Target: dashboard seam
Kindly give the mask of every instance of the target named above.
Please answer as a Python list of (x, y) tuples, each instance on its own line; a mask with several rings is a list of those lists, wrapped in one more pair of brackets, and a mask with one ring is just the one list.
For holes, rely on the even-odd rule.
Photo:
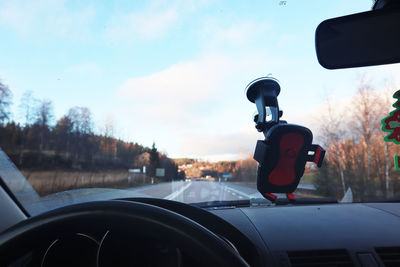
[[(272, 252), (268, 245), (257, 228), (255, 225), (246, 213), (240, 208), (239, 207), (240, 212), (245, 216), (256, 232), (259, 237), (261, 238), (262, 242), (265, 246), (265, 247), (270, 255), (273, 257)], [(263, 256), (265, 257), (264, 254)]]
[(368, 205), (368, 203), (363, 203), (362, 205), (366, 206), (367, 207), (381, 211), (392, 215), (396, 217), (400, 218), (400, 215), (397, 214), (390, 211), (386, 210), (376, 207)]

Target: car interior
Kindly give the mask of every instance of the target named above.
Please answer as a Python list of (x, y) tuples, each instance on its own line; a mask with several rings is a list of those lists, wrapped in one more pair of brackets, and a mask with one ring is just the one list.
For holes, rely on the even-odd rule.
[[(246, 200), (238, 200), (234, 202), (219, 202), (212, 206), (199, 203), (188, 204), (168, 199), (143, 197), (113, 196), (108, 200), (86, 201), (76, 204), (66, 203), (60, 207), (33, 214), (22, 203), (33, 202), (23, 193), (33, 190), (14, 169), (11, 162), (1, 163), (0, 204), (0, 266), (326, 266), (400, 266), (400, 206), (398, 199), (361, 203), (338, 203), (336, 199), (316, 202), (311, 199), (295, 199), (291, 193), (296, 189), (303, 174), (306, 161), (313, 161), (321, 168), (325, 150), (317, 144), (313, 144), (311, 131), (304, 127), (285, 124), (274, 125), (266, 123), (265, 106), (276, 108), (271, 119), (280, 124), (276, 84), (272, 79), (267, 77), (259, 87), (274, 88), (266, 93), (250, 92), (248, 87), (248, 99), (257, 105), (256, 130), (263, 132), (267, 141), (258, 141), (254, 158), (259, 164), (257, 180), (258, 191), (266, 198), (265, 202), (252, 203)], [(330, 70), (396, 63), (400, 63), (400, 2), (395, 0), (376, 0), (370, 11), (354, 14), (345, 14), (337, 18), (328, 18), (320, 23), (315, 32), (315, 44), (316, 56), (322, 67)], [(305, 140), (300, 146), (297, 138), (292, 144), (307, 155), (300, 160), (284, 161), (281, 146), (296, 134)], [(291, 180), (282, 186), (279, 181), (288, 175)], [(287, 194), (287, 198), (277, 199), (272, 193)], [(15, 187), (21, 188), (19, 193), (15, 194)], [(8, 157), (3, 152), (1, 158)], [(272, 173), (278, 178), (271, 178)]]

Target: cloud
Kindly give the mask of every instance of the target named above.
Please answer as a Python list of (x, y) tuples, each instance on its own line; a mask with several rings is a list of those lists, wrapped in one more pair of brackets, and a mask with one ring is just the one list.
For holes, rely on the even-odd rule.
[[(247, 20), (233, 21), (220, 18), (210, 18), (204, 22), (203, 27), (200, 32), (200, 39), (202, 43), (203, 49), (215, 51), (216, 50), (225, 50), (228, 48), (232, 48), (236, 49), (241, 48), (248, 47), (247, 45), (253, 46), (259, 42), (259, 45), (264, 46), (260, 40), (264, 38), (268, 32), (272, 29), (272, 25), (264, 21), (262, 22), (249, 19)], [(226, 21), (231, 22), (226, 25)]]
[(154, 39), (165, 35), (172, 26), (177, 22), (178, 16), (175, 9), (169, 7), (168, 9), (155, 11), (149, 10), (142, 12), (134, 12), (123, 15), (116, 15), (112, 17), (109, 23), (111, 25), (104, 31), (104, 36), (106, 40), (112, 43), (131, 42), (136, 39)]
[(211, 133), (199, 133), (186, 136), (181, 143), (180, 151), (183, 155), (187, 155), (191, 156), (196, 155), (197, 157), (208, 158), (219, 157), (223, 155), (235, 155), (238, 157), (241, 153), (247, 155), (254, 152), (255, 145), (258, 140), (263, 139), (263, 135), (258, 132), (250, 122), (248, 125), (241, 129), (237, 129), (231, 132)]
[(90, 25), (94, 19), (95, 13), (94, 9), (90, 7), (86, 8), (78, 8), (74, 10), (68, 7), (64, 1), (58, 1), (40, 0), (38, 1), (3, 1), (0, 5), (0, 25), (24, 37), (39, 39), (49, 37), (60, 37), (75, 40), (82, 40), (87, 38), (90, 32)]
[(174, 136), (178, 133), (191, 129), (191, 131), (196, 131), (210, 123), (209, 118), (212, 113), (221, 106), (221, 98), (227, 87), (227, 81), (231, 80), (233, 75), (237, 74), (236, 65), (231, 59), (220, 56), (210, 56), (197, 60), (189, 61), (175, 64), (164, 70), (143, 77), (131, 78), (122, 83), (118, 90), (118, 94), (121, 99), (129, 100), (129, 106), (120, 107), (120, 113), (127, 117), (124, 121), (135, 121), (136, 125), (146, 128), (149, 134), (158, 135), (161, 127), (166, 135)]
[[(236, 56), (219, 54), (211, 54), (198, 59), (175, 64), (161, 71), (144, 76), (126, 79), (117, 90), (121, 99), (130, 100), (130, 109), (136, 113), (140, 112), (146, 117), (146, 121), (164, 124), (168, 121), (174, 121), (169, 126), (176, 124), (181, 128), (182, 121), (192, 121), (201, 122), (211, 116), (213, 121), (223, 111), (230, 111), (231, 115), (237, 111), (237, 101), (246, 101), (244, 93), (246, 83), (260, 76), (265, 76), (264, 70), (268, 68), (269, 63), (274, 64), (272, 59), (268, 58), (266, 54), (252, 52), (245, 55)], [(231, 120), (229, 115), (222, 120)]]
[(158, 102), (165, 103), (172, 101), (177, 102), (182, 101), (181, 104), (186, 106), (195, 103), (203, 101), (207, 98), (217, 95), (221, 88), (224, 81), (231, 75), (235, 67), (229, 58), (221, 56), (210, 56), (196, 61), (191, 61), (175, 64), (164, 70), (147, 76), (129, 79), (122, 84), (120, 91), (124, 97), (139, 98), (147, 100), (154, 100)]
[[(143, 131), (136, 128), (145, 129), (146, 135), (153, 137), (160, 136), (160, 131), (165, 138), (157, 138), (158, 145), (169, 152), (171, 156), (181, 155), (200, 156), (209, 158), (222, 153), (238, 154), (241, 149), (247, 153), (252, 151), (258, 135), (257, 131), (253, 128), (252, 115), (255, 110), (255, 106), (246, 100), (244, 91), (247, 83), (256, 78), (267, 75), (269, 70), (284, 66), (288, 63), (282, 59), (278, 59), (266, 52), (255, 49), (251, 49), (237, 53), (221, 51), (209, 51), (199, 58), (174, 64), (161, 71), (138, 77), (133, 77), (126, 80), (116, 89), (120, 98), (130, 103), (119, 108), (120, 119), (124, 125), (135, 125), (136, 134)], [(244, 133), (241, 129), (247, 125), (251, 127), (250, 133)], [(173, 140), (174, 144), (168, 141), (167, 137)]]
[(202, 7), (208, 5), (208, 1), (177, 0), (173, 1), (149, 1), (145, 7), (141, 9), (137, 9), (130, 11), (118, 11), (111, 15), (107, 23), (107, 27), (103, 36), (111, 44), (131, 43), (138, 40), (154, 40), (166, 36), (174, 29), (180, 26), (185, 18), (191, 19), (191, 14), (197, 11)]
[[(269, 24), (251, 20), (220, 23), (220, 19), (214, 20), (205, 20), (204, 26), (199, 32), (200, 52), (197, 58), (174, 64), (160, 71), (139, 77), (133, 77), (126, 80), (117, 88), (120, 98), (129, 101), (129, 107), (121, 107), (119, 113), (128, 118), (119, 117), (125, 125), (129, 116), (130, 123), (145, 129), (148, 136), (159, 136), (161, 131), (164, 137), (157, 138), (158, 145), (169, 152), (173, 156), (183, 156), (202, 157), (213, 160), (217, 158), (232, 158), (239, 155), (240, 151), (247, 154), (253, 152), (256, 140), (263, 139), (253, 126), (252, 117), (255, 107), (245, 99), (244, 89), (247, 83), (256, 78), (267, 75), (271, 70), (284, 67), (291, 63), (285, 58), (277, 58), (266, 51), (265, 42), (265, 34), (272, 28)], [(174, 140), (167, 141), (167, 137)], [(142, 131), (137, 128), (136, 132)]]

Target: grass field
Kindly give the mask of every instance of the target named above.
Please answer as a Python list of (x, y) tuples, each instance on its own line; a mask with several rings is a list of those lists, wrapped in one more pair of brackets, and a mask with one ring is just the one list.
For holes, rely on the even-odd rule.
[(300, 183), (305, 184), (314, 184), (315, 174), (316, 173), (305, 173), (302, 178), (301, 177)]
[(22, 171), (22, 173), (37, 192), (42, 196), (44, 196), (52, 193), (81, 188), (89, 188), (93, 187), (102, 188), (123, 188), (141, 186), (145, 184), (157, 183), (162, 182), (156, 178), (152, 179), (141, 175), (129, 178), (128, 172), (125, 170), (110, 170), (108, 171), (99, 172), (77, 171)]

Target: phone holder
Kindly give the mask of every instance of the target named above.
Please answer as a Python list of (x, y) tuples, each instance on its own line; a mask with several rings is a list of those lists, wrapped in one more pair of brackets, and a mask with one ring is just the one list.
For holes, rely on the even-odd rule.
[[(272, 193), (286, 193), (287, 197), (290, 201), (296, 201), (292, 193), (296, 190), (300, 180), (304, 173), (306, 162), (311, 161), (316, 163), (318, 167), (321, 167), (325, 154), (325, 150), (319, 145), (312, 144), (313, 134), (308, 128), (299, 125), (289, 124), (285, 121), (279, 120), (283, 113), (279, 109), (277, 97), (280, 92), (280, 85), (276, 79), (269, 77), (264, 77), (255, 80), (248, 85), (246, 89), (246, 93), (248, 100), (256, 104), (258, 114), (254, 116), (257, 131), (264, 133), (265, 140), (258, 140), (254, 154), (254, 158), (259, 164), (257, 172), (257, 189), (263, 196), (274, 203), (277, 197)], [(270, 110), (271, 119), (266, 121), (267, 115), (266, 108)]]

